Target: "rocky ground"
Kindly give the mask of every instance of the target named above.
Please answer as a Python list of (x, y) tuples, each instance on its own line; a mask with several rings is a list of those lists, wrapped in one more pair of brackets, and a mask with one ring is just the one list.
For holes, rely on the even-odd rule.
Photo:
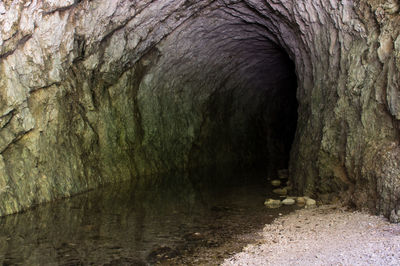
[(316, 208), (302, 209), (286, 216), (280, 217), (271, 224), (267, 224), (260, 234), (262, 238), (255, 243), (247, 246), (239, 253), (225, 260), (223, 265), (400, 265), (400, 225), (392, 224), (382, 217), (374, 216), (361, 212), (356, 212), (340, 207), (332, 205), (327, 205)]

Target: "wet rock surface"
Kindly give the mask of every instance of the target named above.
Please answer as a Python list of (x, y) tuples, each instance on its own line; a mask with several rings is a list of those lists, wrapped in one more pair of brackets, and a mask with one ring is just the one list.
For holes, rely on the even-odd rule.
[[(256, 234), (265, 224), (281, 214), (291, 212), (293, 208), (281, 208), (277, 210), (267, 210), (263, 204), (264, 198), (272, 189), (264, 183), (255, 182), (256, 173), (232, 171), (228, 174), (229, 170), (218, 172), (198, 169), (194, 175), (179, 173), (168, 175), (152, 176), (151, 182), (147, 179), (110, 185), (71, 198), (41, 206), (23, 213), (0, 218), (0, 265), (158, 265), (215, 265), (260, 237)], [(225, 185), (230, 180), (231, 186)]]
[[(265, 36), (261, 28), (254, 23), (254, 31), (248, 31), (241, 18), (223, 2), (207, 1), (122, 1), (40, 2), (30, 1), (2, 2), (0, 20), (2, 45), (0, 67), (1, 115), (0, 144), (0, 215), (17, 212), (35, 204), (75, 194), (92, 189), (103, 183), (120, 181), (150, 174), (205, 165), (233, 162), (244, 165), (263, 164), (273, 172), (276, 167), (286, 167), (296, 122), (296, 80), (293, 64), (281, 48)], [(293, 106), (283, 110), (280, 106)], [(272, 114), (279, 112), (279, 117)]]
[[(400, 167), (399, 129), (400, 109), (399, 95), (400, 71), (399, 2), (395, 0), (387, 2), (370, 0), (352, 1), (260, 1), (256, 0), (236, 1), (225, 0), (211, 1), (24, 1), (0, 1), (0, 215), (18, 212), (36, 204), (87, 191), (107, 182), (136, 178), (140, 175), (213, 163), (262, 161), (273, 174), (284, 165), (291, 148), (289, 169), (293, 187), (299, 195), (336, 193), (348, 202), (388, 216), (399, 209)], [(291, 142), (297, 119), (297, 128), (292, 149)], [(296, 79), (289, 57), (295, 64)]]

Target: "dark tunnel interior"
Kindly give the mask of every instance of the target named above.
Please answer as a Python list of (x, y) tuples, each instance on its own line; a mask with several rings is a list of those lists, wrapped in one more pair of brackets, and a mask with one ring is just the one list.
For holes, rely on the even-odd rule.
[[(288, 168), (291, 145), (295, 136), (298, 104), (296, 99), (297, 79), (294, 63), (284, 49), (274, 41), (268, 31), (256, 23), (245, 23), (230, 13), (218, 9), (199, 16), (167, 37), (157, 48), (153, 64), (158, 65), (153, 69), (152, 81), (145, 83), (162, 98), (159, 110), (149, 110), (148, 113), (159, 114), (164, 122), (162, 131), (174, 131), (173, 127), (178, 128), (188, 127), (179, 123), (182, 116), (189, 116), (190, 126), (195, 128), (193, 142), (190, 148), (187, 165), (191, 168), (216, 164), (234, 164), (242, 167), (263, 169), (267, 175), (273, 177), (279, 169)], [(176, 139), (169, 143), (179, 143)], [(180, 134), (175, 135), (178, 139)], [(143, 105), (144, 109), (149, 108)]]

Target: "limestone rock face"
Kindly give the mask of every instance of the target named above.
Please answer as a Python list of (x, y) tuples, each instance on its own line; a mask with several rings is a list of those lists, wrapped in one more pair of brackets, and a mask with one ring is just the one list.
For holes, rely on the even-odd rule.
[[(4, 0), (0, 5), (0, 215), (13, 213), (38, 203), (75, 194), (95, 187), (100, 184), (173, 169), (228, 162), (250, 162), (262, 158), (272, 172), (287, 167), (279, 164), (291, 148), (289, 167), (291, 182), (300, 194), (344, 192), (343, 196), (357, 205), (389, 216), (392, 210), (400, 208), (400, 149), (399, 145), (400, 111), (400, 26), (399, 1), (274, 0), (132, 1), (125, 0), (107, 1), (28, 1)], [(293, 61), (297, 78), (297, 100), (290, 97), (294, 79), (286, 52)], [(296, 108), (298, 117), (296, 133), (291, 147), (290, 142), (295, 125), (291, 121), (296, 118)]]

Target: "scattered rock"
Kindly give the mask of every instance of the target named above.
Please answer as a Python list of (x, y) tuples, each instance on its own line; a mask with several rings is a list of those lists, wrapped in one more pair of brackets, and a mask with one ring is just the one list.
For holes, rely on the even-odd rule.
[(195, 233), (189, 233), (185, 235), (184, 234), (184, 239), (188, 241), (195, 241), (202, 240), (204, 238), (201, 233), (197, 232), (193, 232)]
[(296, 200), (297, 205), (302, 206), (304, 206), (306, 203), (306, 199), (303, 197), (297, 197)]
[(281, 201), (279, 200), (277, 200), (269, 198), (270, 199), (267, 199), (264, 203), (264, 205), (268, 208), (279, 208), (281, 205)]
[(277, 188), (273, 190), (273, 193), (280, 195), (287, 195), (287, 189), (285, 188)]
[(280, 186), (281, 182), (280, 180), (273, 180), (272, 179), (271, 184), (276, 187)]
[(306, 202), (306, 206), (307, 208), (311, 208), (316, 207), (316, 201), (314, 199), (308, 198), (307, 197), (305, 204)]
[(284, 205), (293, 205), (295, 202), (295, 200), (290, 198), (287, 198), (283, 200), (282, 203)]

